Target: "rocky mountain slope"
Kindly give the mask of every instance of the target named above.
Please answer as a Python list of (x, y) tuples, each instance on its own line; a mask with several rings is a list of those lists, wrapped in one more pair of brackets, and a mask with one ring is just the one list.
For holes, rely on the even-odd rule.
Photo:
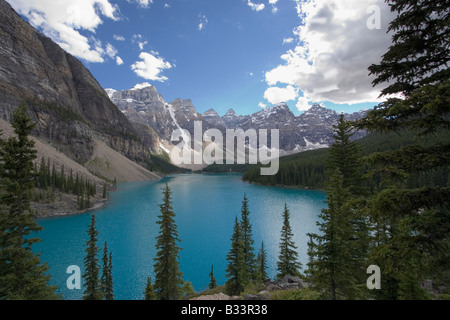
[[(13, 111), (23, 100), (27, 106), (29, 115), (36, 124), (33, 134), (38, 152), (37, 166), (43, 158), (59, 172), (64, 168), (66, 173), (70, 172), (97, 186), (97, 195), (90, 199), (94, 206), (104, 201), (101, 197), (101, 188), (105, 182), (157, 179), (161, 177), (157, 170), (171, 166), (168, 161), (155, 154), (158, 137), (150, 127), (131, 123), (123, 113), (112, 103), (107, 94), (92, 75), (79, 60), (67, 53), (50, 39), (44, 36), (21, 18), (5, 0), (0, 0), (0, 128), (3, 132), (3, 139), (14, 133), (9, 123)], [(60, 193), (57, 197), (51, 196), (45, 201), (36, 204), (40, 212), (50, 214), (79, 213), (77, 194)], [(38, 190), (38, 194), (52, 194), (55, 190)], [(52, 197), (54, 201), (46, 201)]]
[[(97, 162), (110, 163), (115, 159), (97, 158), (97, 147), (103, 145), (148, 169), (154, 169), (151, 153), (156, 142), (153, 133), (145, 127), (133, 126), (130, 122), (110, 100), (107, 94), (92, 75), (79, 60), (66, 52), (50, 39), (41, 34), (19, 16), (6, 1), (0, 0), (0, 118), (9, 122), (12, 111), (25, 99), (31, 117), (37, 125), (33, 135), (50, 144), (76, 162), (83, 165), (95, 159)], [(95, 173), (102, 176), (112, 176), (107, 172), (100, 170)], [(139, 139), (140, 135), (147, 139)], [(153, 178), (153, 174), (147, 176)]]
[[(193, 105), (191, 100), (176, 99), (168, 104), (151, 84), (140, 84), (129, 90), (117, 91), (110, 89), (106, 89), (110, 98), (128, 118), (131, 122), (151, 126), (160, 139), (159, 144), (166, 150), (170, 150), (172, 146), (170, 139), (173, 131), (178, 128), (187, 129), (193, 138), (194, 135), (194, 121), (202, 121), (202, 131), (212, 128), (218, 129), (225, 135), (227, 129), (241, 129), (245, 130), (252, 129), (278, 129), (280, 133), (280, 155), (289, 154), (309, 150), (327, 147), (333, 143), (333, 126), (339, 118), (339, 113), (316, 104), (307, 111), (298, 116), (294, 115), (286, 104), (282, 103), (269, 107), (250, 115), (237, 115), (233, 109), (228, 110), (222, 117), (213, 109), (206, 110), (203, 114), (199, 114)], [(365, 112), (362, 111), (344, 116), (349, 119), (357, 119), (363, 117)], [(361, 137), (365, 134), (359, 131), (354, 138)]]

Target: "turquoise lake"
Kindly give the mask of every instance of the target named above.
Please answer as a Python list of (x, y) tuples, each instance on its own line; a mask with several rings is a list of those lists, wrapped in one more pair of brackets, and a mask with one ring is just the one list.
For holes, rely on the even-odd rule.
[(225, 283), (226, 256), (230, 249), (235, 217), (239, 217), (244, 194), (248, 197), (255, 252), (259, 250), (261, 241), (264, 241), (267, 257), (268, 273), (271, 278), (275, 278), (283, 209), (286, 202), (290, 211), (290, 221), (301, 262), (306, 268), (308, 232), (318, 232), (316, 222), (322, 208), (326, 206), (324, 202), (326, 195), (324, 191), (294, 189), (254, 185), (243, 182), (240, 174), (183, 174), (170, 176), (158, 181), (135, 182), (119, 184), (117, 191), (111, 193), (109, 201), (104, 208), (78, 215), (41, 219), (37, 221), (45, 228), (37, 234), (43, 241), (34, 245), (34, 252), (41, 252), (41, 262), (48, 262), (51, 283), (57, 286), (64, 299), (81, 299), (85, 288), (69, 290), (65, 284), (70, 274), (65, 272), (70, 265), (78, 265), (84, 271), (85, 244), (88, 239), (87, 231), (92, 213), (95, 213), (97, 230), (99, 234), (97, 244), (102, 253), (105, 240), (112, 255), (114, 290), (115, 299), (129, 300), (142, 299), (147, 277), (154, 279), (153, 269), (156, 238), (159, 232), (159, 226), (156, 222), (160, 213), (159, 209), (163, 196), (162, 189), (167, 182), (171, 189), (174, 212), (180, 240), (180, 267), (185, 281), (191, 281), (196, 291), (207, 290), (211, 265), (214, 265), (214, 274), (219, 286)]

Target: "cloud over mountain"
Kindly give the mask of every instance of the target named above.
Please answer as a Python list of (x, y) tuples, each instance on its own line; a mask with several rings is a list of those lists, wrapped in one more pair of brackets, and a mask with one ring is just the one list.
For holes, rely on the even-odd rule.
[[(298, 45), (281, 56), (283, 63), (265, 73), (265, 79), (268, 85), (273, 86), (279, 83), (294, 86), (304, 93), (297, 105), (300, 110), (304, 110), (307, 101), (317, 102), (326, 100), (339, 104), (369, 102), (377, 101), (381, 88), (373, 88), (371, 83), (374, 77), (369, 77), (368, 67), (374, 63), (378, 63), (391, 42), (391, 37), (386, 32), (389, 22), (394, 18), (387, 4), (382, 0), (355, 1), (349, 0), (334, 1), (330, 0), (309, 0), (303, 1), (297, 0), (297, 12), (301, 23), (293, 32), (298, 41)], [(372, 29), (368, 28), (368, 19), (380, 19), (380, 29)], [(372, 5), (380, 9), (380, 15), (374, 18), (370, 9)], [(266, 92), (273, 89), (269, 86)]]

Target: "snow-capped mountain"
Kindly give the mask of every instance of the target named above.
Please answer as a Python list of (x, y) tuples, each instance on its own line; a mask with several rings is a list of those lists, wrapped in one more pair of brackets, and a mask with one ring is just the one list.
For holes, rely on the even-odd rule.
[[(131, 122), (149, 128), (147, 131), (154, 131), (160, 140), (160, 146), (166, 151), (172, 148), (171, 136), (174, 130), (182, 128), (188, 131), (194, 138), (194, 121), (202, 121), (202, 131), (212, 128), (218, 129), (225, 135), (227, 129), (241, 129), (245, 130), (252, 129), (279, 129), (280, 146), (280, 155), (327, 147), (333, 143), (333, 125), (338, 121), (339, 113), (319, 105), (314, 105), (307, 111), (298, 116), (294, 115), (285, 103), (277, 104), (250, 115), (239, 115), (232, 109), (228, 110), (222, 117), (212, 108), (202, 114), (198, 113), (190, 99), (177, 99), (169, 103), (164, 100), (154, 86), (144, 82), (128, 90), (117, 91), (112, 89), (105, 89), (111, 99), (128, 118)], [(345, 115), (346, 118), (354, 120), (364, 116), (365, 111)], [(365, 133), (357, 133), (356, 137), (361, 137)]]

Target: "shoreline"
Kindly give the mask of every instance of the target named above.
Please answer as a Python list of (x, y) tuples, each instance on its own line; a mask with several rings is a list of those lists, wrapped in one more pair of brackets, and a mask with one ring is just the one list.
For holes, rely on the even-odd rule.
[(244, 182), (250, 184), (262, 186), (273, 187), (284, 188), (289, 189), (304, 190), (323, 191), (325, 192), (327, 190), (320, 188), (316, 188), (305, 186), (307, 187), (294, 186), (277, 184), (275, 185), (264, 184), (241, 179)]
[[(81, 210), (76, 209), (76, 198), (74, 195), (70, 195), (64, 194), (65, 200), (58, 200), (54, 202), (48, 203), (44, 203), (32, 202), (32, 208), (38, 212), (34, 217), (36, 219), (41, 219), (61, 217), (77, 215), (86, 213), (91, 211), (95, 211), (104, 208), (109, 202), (109, 195), (105, 200), (101, 197), (92, 200), (93, 204), (91, 207)], [(157, 179), (140, 180), (132, 181), (121, 181), (124, 182), (151, 181), (162, 180), (166, 175), (160, 173), (158, 174), (159, 178)], [(118, 189), (110, 190), (111, 191), (115, 191)]]

